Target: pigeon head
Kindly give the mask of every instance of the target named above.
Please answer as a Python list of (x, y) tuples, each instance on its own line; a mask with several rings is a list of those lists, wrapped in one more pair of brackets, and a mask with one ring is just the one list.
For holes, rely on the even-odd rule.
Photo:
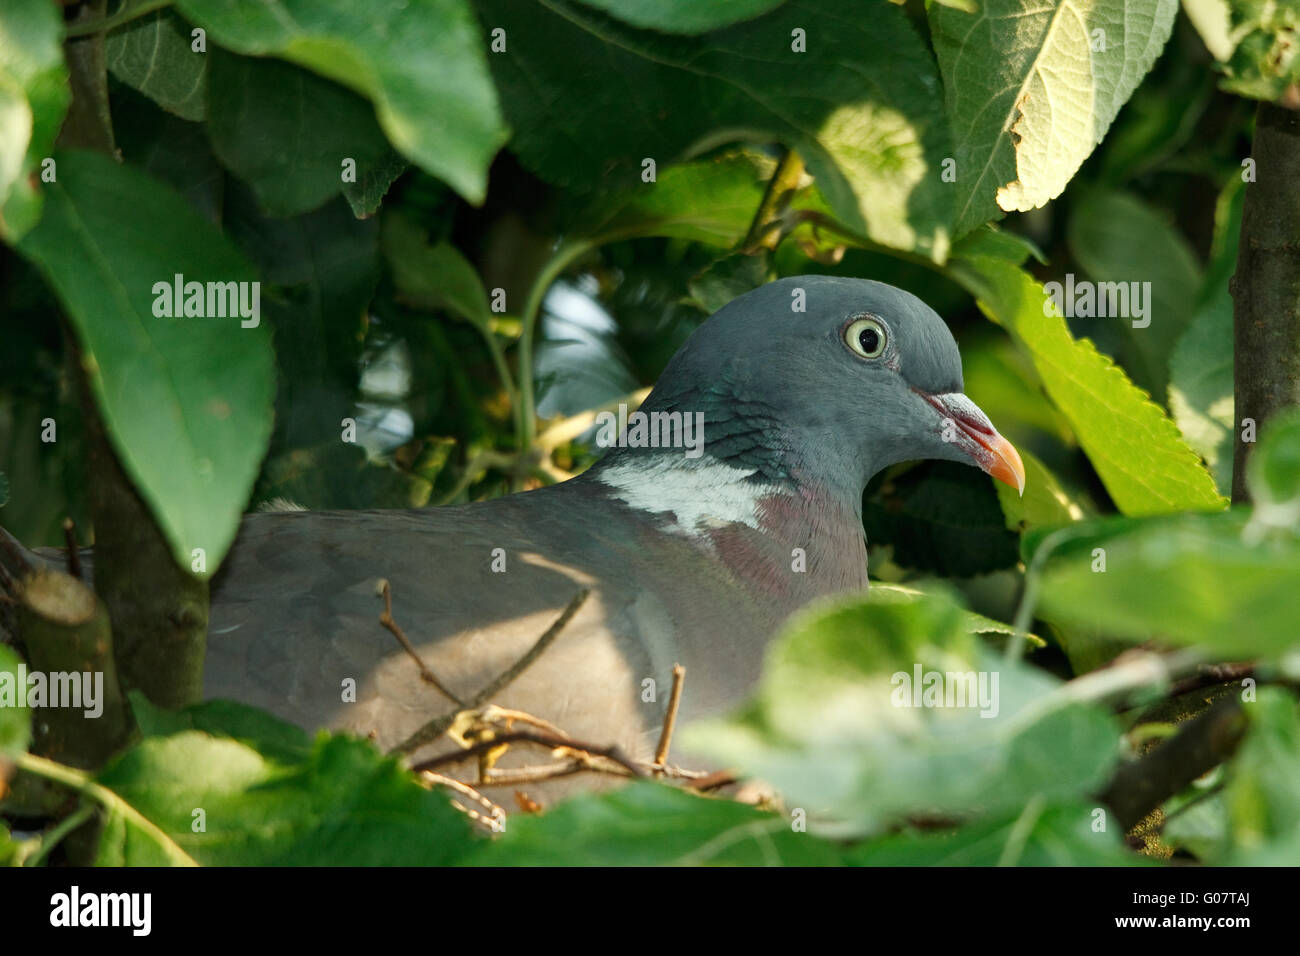
[[(872, 475), (899, 461), (929, 458), (972, 464), (1023, 493), (1024, 472), (1020, 457), (979, 408), (964, 395), (959, 349), (944, 321), (917, 297), (884, 283), (847, 277), (801, 276), (778, 280), (738, 297), (705, 321), (673, 358), (640, 411), (647, 415), (679, 412), (703, 423), (699, 460), (682, 459), (681, 467), (726, 467), (747, 471), (747, 479), (764, 485), (824, 489), (846, 501), (859, 496)], [(657, 467), (679, 451), (629, 446), (609, 459), (628, 464), (628, 455), (654, 454)]]

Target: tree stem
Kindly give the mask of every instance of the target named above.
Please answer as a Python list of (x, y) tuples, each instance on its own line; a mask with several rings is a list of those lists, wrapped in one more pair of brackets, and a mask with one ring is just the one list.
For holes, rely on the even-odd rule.
[(1248, 501), (1244, 467), (1254, 443), (1239, 440), (1243, 419), (1252, 419), (1257, 429), (1280, 410), (1300, 403), (1300, 186), (1300, 112), (1263, 102), (1257, 109), (1252, 155), (1256, 176), (1245, 195), (1236, 273), (1230, 283), (1234, 302), (1234, 337), (1235, 427), (1239, 431), (1234, 450), (1232, 502)]

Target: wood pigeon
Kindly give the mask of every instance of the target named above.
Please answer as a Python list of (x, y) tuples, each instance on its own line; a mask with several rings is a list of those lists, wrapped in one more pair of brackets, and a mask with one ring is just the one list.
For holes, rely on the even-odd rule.
[[(630, 426), (586, 473), (554, 486), (462, 506), (406, 511), (294, 512), (249, 515), (213, 585), (205, 693), (255, 704), (309, 729), (324, 726), (369, 736), (388, 749), (454, 705), (423, 681), (413, 661), (378, 622), (377, 580), (391, 581), (395, 616), (434, 675), (464, 701), (522, 658), (582, 588), (592, 593), (558, 637), (493, 703), (533, 714), (586, 741), (617, 745), (637, 759), (650, 758), (665, 714), (674, 663), (687, 668), (679, 719), (721, 712), (743, 700), (759, 676), (764, 649), (789, 614), (815, 598), (868, 587), (861, 508), (862, 491), (873, 474), (902, 460), (932, 458), (966, 462), (1023, 491), (1024, 470), (1016, 451), (964, 393), (959, 349), (943, 320), (917, 297), (886, 284), (849, 277), (805, 276), (777, 280), (737, 298), (704, 322), (673, 358), (641, 409), (645, 419), (684, 427), (678, 431)], [(655, 439), (688, 434), (690, 421), (704, 425), (686, 448)], [(349, 678), (356, 682), (356, 702), (344, 702), (341, 688)]]
[[(621, 434), (607, 428), (606, 454), (584, 474), (553, 486), (474, 504), (408, 511), (290, 512), (249, 514), (212, 586), (204, 692), (264, 708), (307, 729), (326, 727), (371, 737), (383, 750), (397, 746), (434, 719), (459, 708), (424, 680), (414, 662), (379, 621), (378, 581), (390, 581), (394, 617), (440, 684), (464, 703), (518, 663), (583, 588), (591, 593), (549, 646), (490, 703), (533, 714), (583, 741), (616, 746), (636, 760), (650, 759), (666, 712), (675, 663), (687, 669), (678, 720), (720, 713), (742, 701), (757, 682), (765, 647), (791, 613), (816, 598), (868, 588), (861, 497), (871, 476), (899, 461), (932, 458), (966, 462), (1023, 491), (1024, 471), (1018, 454), (965, 394), (958, 346), (940, 317), (915, 296), (878, 281), (803, 275), (775, 281), (737, 298), (701, 324), (670, 362), (634, 421)], [(445, 737), (414, 757), (456, 749)], [(538, 760), (512, 751), (498, 767)], [(674, 748), (673, 760), (690, 767), (689, 756)]]

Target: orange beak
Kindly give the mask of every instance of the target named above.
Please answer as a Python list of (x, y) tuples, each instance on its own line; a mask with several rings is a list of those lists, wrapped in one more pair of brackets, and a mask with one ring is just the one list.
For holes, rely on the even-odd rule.
[(992, 477), (1014, 488), (1023, 496), (1025, 481), (1025, 472), (1022, 460), (1014, 446), (999, 434), (985, 414), (968, 398), (960, 392), (931, 395), (917, 390), (940, 414), (946, 422), (952, 422), (955, 443), (959, 444), (971, 457), (975, 464)]

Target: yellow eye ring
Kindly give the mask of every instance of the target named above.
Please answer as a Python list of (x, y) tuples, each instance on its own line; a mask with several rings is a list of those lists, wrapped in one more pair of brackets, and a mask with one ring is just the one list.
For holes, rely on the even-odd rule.
[(868, 359), (878, 358), (885, 351), (888, 340), (888, 332), (884, 324), (873, 318), (861, 318), (851, 322), (844, 330), (844, 342), (858, 356)]

